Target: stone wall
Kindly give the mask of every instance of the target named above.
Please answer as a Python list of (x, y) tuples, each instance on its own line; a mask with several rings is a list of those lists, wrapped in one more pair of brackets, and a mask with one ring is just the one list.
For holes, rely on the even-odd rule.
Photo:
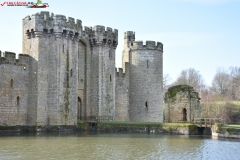
[[(85, 27), (82, 30), (82, 22), (73, 18), (55, 14), (55, 15), (45, 11), (28, 16), (23, 19), (22, 39), (23, 39), (22, 50), (25, 55), (20, 55), (17, 61), (14, 53), (6, 53), (0, 60), (0, 73), (1, 77), (0, 88), (1, 116), (0, 123), (11, 125), (75, 125), (78, 119), (84, 119), (89, 116), (112, 116), (114, 120), (129, 121), (162, 121), (162, 57), (163, 47), (161, 43), (156, 43), (148, 40), (145, 46), (142, 42), (135, 41), (135, 33), (131, 31), (125, 33), (124, 41), (123, 62), (123, 69), (119, 69), (119, 72), (115, 71), (115, 53), (118, 42), (118, 30), (98, 25), (93, 27)], [(11, 85), (11, 78), (15, 87), (9, 87), (9, 82)], [(17, 101), (16, 97), (20, 97)]]
[(119, 71), (116, 70), (115, 92), (116, 99), (115, 101), (116, 105), (115, 114), (115, 120), (118, 121), (129, 121), (129, 72), (128, 67), (129, 69), (129, 63), (126, 62), (125, 67), (125, 73), (123, 73), (123, 69), (121, 68), (119, 68)]
[(130, 121), (143, 121), (148, 122), (152, 121), (161, 122), (163, 121), (162, 106), (163, 99), (162, 97), (163, 93), (162, 84), (163, 64), (162, 59), (163, 47), (162, 43), (156, 43), (153, 41), (147, 41), (145, 46), (142, 41), (134, 41), (135, 37), (134, 33), (130, 31), (125, 32), (125, 45), (123, 53), (123, 63), (129, 61), (129, 117)]
[(164, 103), (165, 101), (164, 108), (164, 121), (166, 122), (170, 122), (189, 121), (187, 122), (193, 121), (194, 118), (201, 118), (201, 114), (200, 99), (198, 96), (198, 93), (194, 91), (192, 87), (185, 85), (177, 85), (179, 86), (174, 86), (168, 89), (168, 90), (165, 94), (165, 98)]
[(91, 101), (91, 110), (90, 115), (97, 116), (115, 116), (115, 59), (115, 50), (117, 46), (118, 32), (116, 29), (112, 30), (111, 28), (98, 25), (93, 27), (90, 42), (91, 40), (92, 54), (91, 77), (91, 87), (90, 85), (92, 95), (90, 95)]
[(28, 78), (29, 68), (28, 62), (29, 64), (29, 59), (28, 55), (19, 54), (19, 59), (16, 59), (16, 54), (14, 53), (9, 52), (5, 52), (2, 58), (0, 55), (0, 125), (7, 125), (11, 126), (16, 125), (26, 125), (27, 123), (27, 115), (28, 93), (28, 86), (29, 82)]

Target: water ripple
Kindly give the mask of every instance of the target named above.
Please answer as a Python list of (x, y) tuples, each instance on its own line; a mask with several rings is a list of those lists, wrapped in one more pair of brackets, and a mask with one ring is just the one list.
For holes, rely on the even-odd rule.
[(68, 135), (53, 135), (9, 136), (0, 136), (0, 159), (104, 159), (108, 160), (113, 159), (135, 159), (144, 160), (148, 159), (152, 160), (165, 159), (192, 159), (221, 159), (240, 159), (240, 154), (239, 150), (240, 146), (240, 140), (233, 140), (225, 139), (215, 140), (208, 136), (207, 137), (201, 136), (190, 136), (168, 135), (146, 134), (70, 134)]

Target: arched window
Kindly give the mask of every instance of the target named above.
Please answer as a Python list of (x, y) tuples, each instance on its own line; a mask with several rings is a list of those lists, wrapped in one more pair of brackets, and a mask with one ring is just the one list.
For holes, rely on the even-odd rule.
[(146, 100), (145, 105), (145, 107), (148, 108), (148, 102)]
[(13, 87), (13, 79), (11, 79), (10, 84), (11, 87)]
[(111, 80), (111, 73), (110, 75), (110, 82)]
[(21, 105), (20, 104), (20, 99), (18, 95), (17, 100), (17, 106)]

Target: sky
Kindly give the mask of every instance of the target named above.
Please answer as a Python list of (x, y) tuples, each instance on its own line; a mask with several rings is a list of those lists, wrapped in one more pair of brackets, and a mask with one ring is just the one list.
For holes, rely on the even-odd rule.
[[(90, 26), (101, 25), (113, 28), (118, 29), (119, 42), (116, 51), (116, 68), (121, 67), (122, 61), (123, 39), (124, 32), (129, 31), (134, 31), (136, 40), (152, 40), (162, 42), (164, 46), (163, 59), (163, 70), (164, 74), (169, 74), (173, 83), (184, 69), (193, 68), (201, 74), (207, 85), (211, 85), (212, 80), (216, 72), (219, 67), (227, 69), (232, 66), (240, 67), (240, 0), (147, 0), (94, 0), (88, 1), (84, 0), (68, 0), (64, 1), (50, 0), (42, 0), (43, 3), (48, 3), (49, 7), (44, 9), (35, 8), (35, 9), (16, 6), (0, 6), (0, 51), (11, 51), (17, 53), (22, 53), (22, 19), (28, 15), (31, 15), (41, 11), (48, 11), (56, 14), (60, 14), (82, 20), (83, 26)], [(0, 0), (0, 4), (4, 3), (4, 0)], [(24, 0), (18, 2), (25, 2)], [(11, 0), (6, 1), (11, 2)]]

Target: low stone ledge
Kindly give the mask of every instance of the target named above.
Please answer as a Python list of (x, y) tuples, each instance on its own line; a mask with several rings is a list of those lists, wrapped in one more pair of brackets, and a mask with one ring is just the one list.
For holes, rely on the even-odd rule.
[(170, 134), (189, 135), (194, 135), (198, 134), (198, 127), (193, 124), (179, 123), (168, 123), (148, 122), (113, 122), (109, 121), (111, 122), (96, 122), (96, 126), (95, 124), (94, 127), (88, 126), (90, 125), (86, 122), (82, 122), (78, 124), (78, 129), (83, 130), (95, 130), (101, 132), (123, 132), (142, 133), (153, 133)]
[(75, 131), (77, 129), (76, 126), (61, 125), (59, 126), (0, 126), (0, 133), (10, 133), (27, 132), (68, 132)]

